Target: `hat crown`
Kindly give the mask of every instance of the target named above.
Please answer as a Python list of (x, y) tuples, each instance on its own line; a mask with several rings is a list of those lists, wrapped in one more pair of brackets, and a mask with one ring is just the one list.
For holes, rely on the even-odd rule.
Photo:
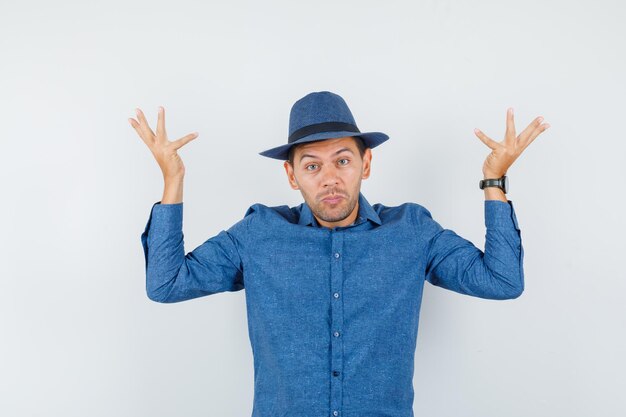
[(294, 132), (307, 126), (321, 123), (336, 122), (347, 123), (356, 126), (354, 118), (347, 104), (343, 98), (336, 94), (328, 91), (319, 91), (310, 93), (295, 102), (291, 109), (289, 123), (289, 136), (291, 136)]
[(368, 148), (373, 148), (388, 140), (389, 136), (381, 132), (361, 132), (357, 126), (351, 111), (343, 98), (336, 94), (329, 91), (316, 91), (308, 94), (295, 102), (291, 109), (289, 120), (289, 133), (286, 144), (278, 146), (259, 152), (260, 155), (281, 160), (288, 160), (290, 151), (294, 145), (303, 143), (350, 136), (359, 137)]

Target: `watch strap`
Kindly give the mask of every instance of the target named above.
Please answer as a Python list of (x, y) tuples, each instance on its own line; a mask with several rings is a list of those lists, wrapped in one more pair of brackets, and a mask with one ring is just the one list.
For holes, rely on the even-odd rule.
[(485, 187), (499, 186), (503, 185), (502, 182), (502, 180), (498, 178), (499, 179), (485, 179), (481, 180), (484, 188)]
[(487, 187), (497, 187), (504, 191), (506, 194), (507, 190), (505, 188), (507, 187), (506, 180), (506, 176), (505, 174), (502, 178), (481, 179), (479, 183), (479, 189), (483, 189)]

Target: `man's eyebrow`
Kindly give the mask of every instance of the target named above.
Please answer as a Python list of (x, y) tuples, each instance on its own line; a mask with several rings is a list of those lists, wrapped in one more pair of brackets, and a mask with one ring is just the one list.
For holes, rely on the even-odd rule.
[[(347, 151), (353, 154), (354, 156), (354, 153), (351, 149), (346, 147), (346, 148), (339, 149), (339, 150), (334, 153), (334, 155), (340, 154), (342, 152)], [(304, 154), (300, 156), (300, 163), (305, 157), (309, 157), (313, 158), (317, 157), (314, 155), (308, 154)]]

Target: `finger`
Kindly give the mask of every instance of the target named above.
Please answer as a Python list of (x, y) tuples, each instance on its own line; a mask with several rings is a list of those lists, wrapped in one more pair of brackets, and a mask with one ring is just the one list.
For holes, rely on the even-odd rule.
[(490, 148), (493, 149), (497, 149), (497, 148), (499, 144), (495, 141), (485, 135), (483, 132), (476, 128), (475, 130), (474, 128), (474, 132), (482, 142)]
[(130, 118), (128, 119), (131, 126), (136, 131), (138, 135), (142, 140), (142, 141), (148, 145), (150, 145), (149, 144), (142, 131), (138, 122), (132, 118)]
[(160, 137), (165, 138), (166, 136), (165, 127), (164, 112), (164, 108), (160, 106), (159, 105), (158, 112), (158, 117), (156, 133), (157, 137), (162, 138)]
[(194, 139), (198, 136), (198, 132), (193, 132), (177, 140), (172, 142), (174, 149), (178, 149), (185, 145), (187, 143)]
[(154, 133), (149, 126), (149, 125), (142, 111), (138, 108), (136, 108), (136, 111), (138, 118), (141, 130), (143, 131), (147, 138), (152, 138), (156, 135)]
[(536, 137), (548, 128), (551, 126), (547, 123), (544, 123), (536, 128), (531, 134), (528, 138), (526, 143), (522, 145), (522, 151), (532, 143)]
[(528, 139), (534, 130), (540, 125), (543, 120), (543, 117), (539, 116), (534, 121), (530, 123), (518, 137), (518, 138), (520, 145), (525, 146), (528, 140)]
[(513, 108), (509, 108), (507, 111), (506, 126), (505, 138), (505, 142), (512, 143), (516, 137), (515, 132), (514, 119), (513, 112)]

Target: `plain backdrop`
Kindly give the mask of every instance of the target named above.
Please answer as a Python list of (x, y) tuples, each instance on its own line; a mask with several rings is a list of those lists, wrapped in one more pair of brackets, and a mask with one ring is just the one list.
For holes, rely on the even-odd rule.
[(150, 302), (145, 293), (145, 264), (140, 239), (152, 205), (162, 197), (163, 178), (154, 158), (127, 121), (140, 106), (155, 128), (158, 105), (164, 106), (170, 140), (198, 130), (200, 136), (179, 151), (187, 169), (184, 193), (184, 232), (186, 252), (238, 221), (252, 203), (295, 206), (303, 201), (300, 192), (290, 189), (281, 161), (261, 157), (258, 152), (287, 142), (289, 109), (296, 100), (312, 91), (331, 90), (346, 99), (361, 131), (385, 131), (391, 139), (373, 150), (371, 177), (363, 182), (362, 191), (371, 203), (395, 205), (412, 200), (427, 207), (439, 223), (484, 248), (484, 193), (477, 187), (489, 149), (472, 133), (476, 126), (498, 141), (503, 139), (507, 106), (514, 108), (518, 133), (539, 114), (552, 126), (528, 147), (508, 172), (525, 251), (525, 292), (519, 299), (502, 301), (473, 298), (425, 284), (414, 376), (416, 417), (624, 416), (625, 330), (624, 151), (626, 5), (619, 1), (248, 1), (178, 2), (145, 1), (29, 1), (0, 3), (0, 195), (0, 414), (4, 416), (236, 416), (250, 416), (253, 397), (252, 355), (247, 332), (245, 292), (223, 293), (169, 305)]

